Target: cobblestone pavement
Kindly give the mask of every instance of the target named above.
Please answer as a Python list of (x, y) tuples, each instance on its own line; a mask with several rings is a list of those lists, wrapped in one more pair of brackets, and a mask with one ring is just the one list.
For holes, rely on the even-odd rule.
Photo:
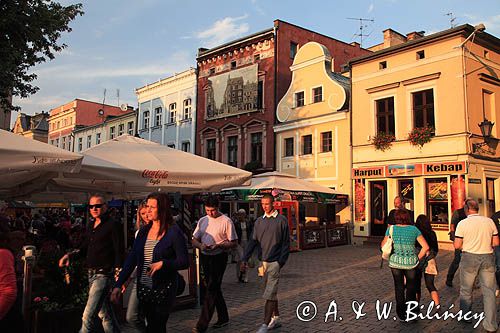
[[(288, 263), (282, 271), (278, 295), (279, 299), (280, 318), (283, 325), (272, 332), (403, 332), (482, 332), (482, 323), (475, 331), (472, 324), (466, 324), (455, 319), (441, 320), (419, 320), (415, 323), (402, 323), (394, 320), (395, 313), (394, 290), (392, 275), (386, 263), (380, 269), (380, 253), (376, 246), (349, 246), (345, 246), (305, 251), (291, 254)], [(249, 283), (241, 284), (236, 282), (235, 264), (229, 264), (225, 274), (223, 291), (230, 315), (230, 325), (220, 329), (210, 329), (209, 332), (255, 332), (262, 323), (263, 315), (262, 284), (254, 269), (251, 273)], [(455, 277), (453, 288), (446, 287), (445, 282), (447, 269), (453, 257), (450, 245), (444, 245), (437, 258), (438, 267), (440, 272), (436, 279), (436, 286), (440, 294), (442, 307), (441, 311), (448, 310), (450, 306), (455, 306), (449, 311), (455, 313), (459, 310), (459, 271)], [(201, 309), (189, 309), (172, 313), (168, 323), (168, 332), (190, 332), (197, 319)], [(317, 316), (308, 322), (299, 321), (296, 314), (297, 305), (306, 300), (314, 302), (317, 308)], [(376, 303), (377, 298), (382, 303), (394, 302), (389, 318), (385, 320), (377, 320)], [(480, 289), (474, 289), (473, 313), (482, 311), (482, 298)], [(356, 320), (351, 305), (354, 300), (364, 304), (363, 311), (366, 315)], [(325, 315), (332, 301), (337, 305), (337, 320), (333, 321), (334, 315), (330, 316), (325, 324)], [(429, 305), (430, 297), (422, 282), (422, 304)], [(217, 319), (215, 314), (212, 323)]]

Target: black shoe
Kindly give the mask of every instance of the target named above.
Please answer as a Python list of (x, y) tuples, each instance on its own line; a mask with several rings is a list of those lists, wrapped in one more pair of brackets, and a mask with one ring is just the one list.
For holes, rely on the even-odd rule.
[(448, 287), (453, 287), (453, 282), (448, 280), (447, 279), (446, 284)]
[(212, 327), (215, 329), (221, 328), (226, 326), (230, 323), (228, 322), (230, 321), (220, 322), (219, 321), (215, 323)]

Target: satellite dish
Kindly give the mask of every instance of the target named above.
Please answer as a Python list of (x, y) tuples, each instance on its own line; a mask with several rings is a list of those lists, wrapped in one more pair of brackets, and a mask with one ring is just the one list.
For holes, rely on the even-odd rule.
[(127, 111), (128, 109), (128, 104), (124, 103), (120, 105), (120, 109), (123, 111)]
[(104, 110), (103, 109), (99, 109), (98, 111), (98, 115), (101, 116), (105, 115), (104, 114)]
[(283, 122), (287, 121), (290, 115), (290, 109), (288, 106), (284, 105), (278, 108), (277, 117), (280, 122)]

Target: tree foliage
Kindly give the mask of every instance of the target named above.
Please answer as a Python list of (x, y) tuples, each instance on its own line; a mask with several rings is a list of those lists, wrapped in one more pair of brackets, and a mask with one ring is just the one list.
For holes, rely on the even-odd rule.
[(83, 14), (81, 3), (65, 6), (56, 1), (48, 0), (0, 0), (0, 105), (7, 109), (19, 109), (11, 104), (9, 96), (16, 96), (25, 98), (37, 92), (39, 88), (32, 83), (38, 75), (29, 72), (30, 68), (38, 64), (55, 58), (55, 54), (66, 48), (66, 44), (57, 42), (63, 32), (70, 32), (69, 23), (77, 16)]

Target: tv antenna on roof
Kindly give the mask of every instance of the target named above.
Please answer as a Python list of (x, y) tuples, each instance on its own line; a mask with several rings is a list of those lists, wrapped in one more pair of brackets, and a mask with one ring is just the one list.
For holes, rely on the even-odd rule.
[(374, 19), (362, 18), (347, 18), (347, 19), (360, 21), (359, 22), (360, 24), (359, 30), (359, 34), (354, 34), (354, 36), (359, 36), (360, 38), (360, 44), (361, 48), (363, 44), (363, 37), (367, 37), (371, 34), (363, 34), (363, 29), (369, 26), (364, 22), (374, 22)]
[(450, 28), (453, 28), (457, 25), (454, 23), (456, 19), (456, 17), (454, 17), (452, 12), (450, 12), (443, 15), (448, 16), (449, 16), (450, 20)]

